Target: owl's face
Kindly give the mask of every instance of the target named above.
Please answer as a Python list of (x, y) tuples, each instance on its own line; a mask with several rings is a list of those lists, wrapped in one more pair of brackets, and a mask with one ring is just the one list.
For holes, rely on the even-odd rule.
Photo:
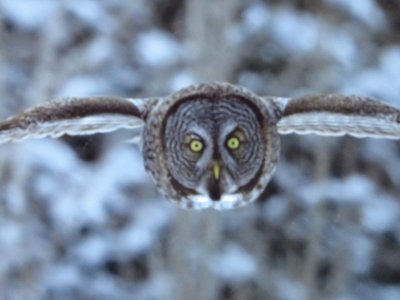
[[(159, 154), (150, 155), (152, 160), (158, 160), (152, 165), (165, 166), (152, 173), (156, 181), (161, 185), (160, 190), (164, 191), (167, 197), (187, 208), (202, 208), (211, 207), (222, 209), (237, 207), (256, 199), (265, 187), (272, 173), (279, 152), (279, 140), (276, 134), (276, 127), (273, 115), (265, 106), (260, 107), (258, 102), (249, 95), (233, 91), (229, 91), (210, 93), (183, 93), (168, 105), (167, 109), (163, 108), (165, 115), (157, 126), (159, 134), (157, 140), (161, 141)], [(144, 155), (154, 152), (154, 139), (149, 145), (144, 145)]]
[[(265, 148), (262, 122), (253, 109), (241, 99), (232, 96), (214, 101), (208, 98), (183, 101), (172, 108), (171, 113), (164, 126), (163, 144), (169, 170), (173, 178), (172, 184), (184, 194), (193, 195), (199, 195), (196, 201), (204, 201), (225, 202), (230, 200), (226, 196), (239, 193), (255, 178), (262, 172)], [(236, 197), (230, 197), (234, 202)]]

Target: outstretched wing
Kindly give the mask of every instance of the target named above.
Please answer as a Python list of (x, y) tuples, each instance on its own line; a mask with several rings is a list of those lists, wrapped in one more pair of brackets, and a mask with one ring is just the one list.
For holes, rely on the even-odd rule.
[(383, 103), (379, 101), (363, 97), (332, 94), (330, 95), (322, 95), (308, 96), (296, 98), (274, 98), (273, 100), (277, 105), (282, 113), (281, 118), (277, 125), (279, 134), (288, 134), (292, 133), (303, 134), (315, 134), (329, 136), (335, 136), (350, 135), (356, 137), (372, 137), (394, 139), (400, 139), (400, 109), (394, 107)]
[(0, 143), (11, 141), (20, 141), (28, 138), (57, 137), (65, 134), (72, 135), (83, 135), (113, 131), (120, 128), (137, 128), (143, 126), (144, 122), (142, 118), (145, 108), (145, 99), (130, 99), (111, 97), (90, 97), (88, 98), (68, 98), (57, 101), (50, 102), (36, 107), (11, 117), (0, 123)]

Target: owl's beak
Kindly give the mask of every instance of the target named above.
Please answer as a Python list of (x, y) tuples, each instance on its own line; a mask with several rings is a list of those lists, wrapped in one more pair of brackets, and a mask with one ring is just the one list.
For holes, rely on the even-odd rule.
[(214, 179), (218, 181), (220, 177), (220, 173), (221, 169), (219, 162), (215, 161), (213, 164), (213, 171)]
[(220, 178), (221, 168), (220, 164), (218, 161), (214, 161), (212, 165), (212, 175), (209, 179), (208, 183), (207, 184), (207, 188), (209, 197), (214, 201), (219, 201), (221, 196)]

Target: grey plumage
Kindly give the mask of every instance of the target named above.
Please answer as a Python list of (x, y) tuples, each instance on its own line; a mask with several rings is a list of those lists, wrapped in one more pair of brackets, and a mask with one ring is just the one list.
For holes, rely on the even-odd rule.
[(134, 99), (136, 100), (113, 97), (91, 97), (87, 98), (68, 98), (57, 101), (49, 102), (11, 117), (0, 123), (0, 143), (12, 141), (21, 141), (27, 138), (58, 137), (65, 134), (72, 135), (80, 135), (114, 131), (120, 128), (133, 128), (140, 127), (144, 125), (142, 118), (143, 108), (138, 104), (147, 100)]
[(166, 97), (139, 99), (130, 99), (111, 97), (70, 98), (52, 102), (26, 111), (0, 123), (0, 143), (40, 137), (58, 137), (64, 134), (75, 135), (107, 132), (122, 128), (142, 128), (142, 142), (145, 166), (153, 178), (160, 192), (167, 198), (185, 208), (201, 209), (205, 208), (226, 209), (242, 206), (255, 200), (266, 187), (274, 171), (279, 158), (280, 146), (279, 134), (316, 134), (330, 136), (349, 135), (357, 137), (375, 137), (400, 139), (400, 110), (376, 100), (356, 96), (334, 95), (317, 95), (294, 98), (262, 97), (256, 95), (244, 88), (226, 83), (206, 83), (190, 86)]
[[(279, 140), (276, 129), (277, 118), (275, 105), (271, 102), (267, 104), (259, 97), (245, 89), (225, 83), (215, 83), (191, 86), (182, 90), (159, 102), (149, 114), (143, 134), (143, 150), (146, 167), (153, 177), (160, 191), (169, 199), (177, 203), (182, 207), (197, 209), (211, 207), (218, 209), (223, 209), (237, 207), (253, 201), (264, 190), (275, 168), (279, 155)], [(234, 168), (234, 163), (229, 163), (229, 157), (235, 161), (234, 155), (228, 155), (223, 140), (241, 123), (237, 121), (242, 118), (253, 124), (252, 132), (247, 135), (248, 146), (258, 149), (259, 163), (253, 165), (253, 174), (242, 172), (239, 168), (235, 171), (237, 178), (229, 174), (229, 169)], [(180, 161), (174, 161), (171, 151), (177, 151), (174, 145), (180, 141), (175, 141), (170, 135), (177, 134), (187, 135), (191, 133), (199, 135), (204, 139), (207, 149), (198, 157), (200, 165), (196, 165), (192, 171), (197, 174), (192, 178), (185, 178), (180, 172), (185, 170), (184, 163), (190, 164), (190, 160)], [(207, 187), (207, 180), (212, 180), (212, 164), (215, 160), (221, 164), (221, 175), (218, 181), (218, 187), (211, 183)], [(229, 126), (222, 118), (227, 117), (229, 113), (226, 107), (230, 102), (234, 103), (236, 114), (232, 113), (228, 121), (233, 122), (233, 128), (224, 135), (220, 126)], [(186, 124), (182, 131), (168, 118), (189, 118), (193, 124)], [(183, 157), (182, 146), (178, 152)], [(245, 164), (236, 163), (237, 165), (246, 168)], [(208, 155), (207, 159), (201, 160), (204, 155)], [(198, 130), (203, 130), (203, 134), (199, 133)], [(170, 124), (172, 130), (167, 130)], [(207, 152), (211, 148), (213, 153)], [(220, 197), (214, 197), (216, 193)], [(256, 162), (252, 160), (249, 164)], [(196, 171), (196, 167), (201, 169)]]
[(293, 133), (302, 134), (309, 134), (311, 133), (328, 136), (335, 136), (350, 135), (356, 137), (368, 137), (398, 139), (400, 138), (400, 110), (379, 101), (364, 97), (331, 94), (329, 95), (318, 95), (289, 99), (282, 110), (282, 117), (278, 125), (278, 133), (283, 134)]

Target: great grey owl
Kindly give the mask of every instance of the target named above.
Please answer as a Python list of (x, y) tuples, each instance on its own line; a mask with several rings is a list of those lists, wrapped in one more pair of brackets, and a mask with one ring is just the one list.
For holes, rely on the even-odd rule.
[(146, 169), (152, 176), (160, 192), (167, 198), (185, 208), (201, 209), (205, 208), (226, 209), (239, 207), (254, 201), (266, 187), (277, 165), (280, 149), (280, 135), (293, 133), (338, 136), (347, 134), (356, 137), (375, 137), (400, 139), (400, 110), (375, 100), (356, 96), (334, 95), (319, 95), (294, 98), (267, 97), (259, 96), (244, 88), (226, 83), (204, 83), (190, 86), (166, 97), (138, 99), (107, 97), (69, 98), (48, 103), (23, 112), (0, 123), (0, 143), (23, 140), (27, 138), (58, 137), (64, 134), (79, 135), (108, 132), (121, 128), (141, 128), (141, 143)]

